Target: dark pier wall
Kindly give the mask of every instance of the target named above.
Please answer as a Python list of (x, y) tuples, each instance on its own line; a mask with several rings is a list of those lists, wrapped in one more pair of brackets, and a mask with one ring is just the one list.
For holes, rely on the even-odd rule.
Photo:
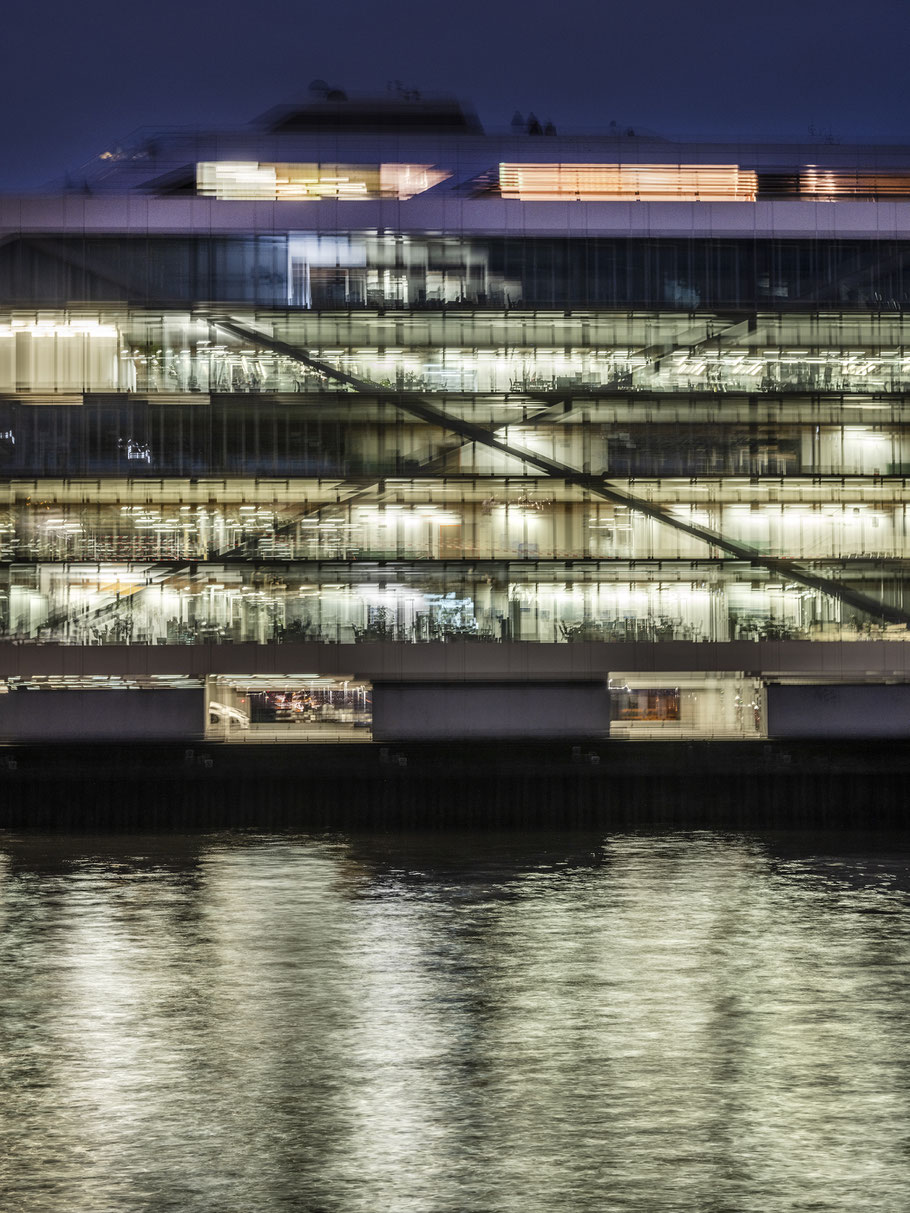
[(0, 829), (33, 830), (295, 829), (320, 832), (359, 829), (605, 828), (655, 824), (721, 828), (901, 828), (910, 822), (910, 746), (905, 743), (629, 743), (611, 745), (375, 745), (215, 747), (107, 746), (6, 748), (0, 761)]

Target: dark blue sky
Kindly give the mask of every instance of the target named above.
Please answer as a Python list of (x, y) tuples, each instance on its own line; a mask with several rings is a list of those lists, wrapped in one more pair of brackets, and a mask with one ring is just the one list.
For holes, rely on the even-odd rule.
[(443, 0), (327, 0), (323, 4), (286, 0), (225, 1), (159, 0), (133, 6), (123, 0), (48, 1), (27, 6), (19, 2), (4, 14), (0, 47), (0, 92), (3, 102), (1, 189), (38, 185), (85, 161), (139, 126), (240, 123), (278, 102), (303, 95), (310, 80), (319, 76), (351, 91), (381, 90), (393, 77), (424, 91), (445, 90), (473, 99), (487, 127), (506, 127), (515, 107), (554, 120), (560, 129), (598, 129), (612, 120), (672, 134), (805, 135), (810, 125), (840, 135), (910, 135), (910, 3), (906, 0), (724, 0), (648, 0), (619, 3), (578, 0), (458, 0), (448, 6)]

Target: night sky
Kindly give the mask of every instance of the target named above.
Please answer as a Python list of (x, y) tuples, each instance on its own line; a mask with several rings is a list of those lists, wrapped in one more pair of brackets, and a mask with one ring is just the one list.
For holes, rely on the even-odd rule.
[(641, 3), (582, 0), (461, 0), (449, 5), (437, 0), (329, 0), (322, 4), (276, 0), (205, 2), (158, 0), (140, 6), (112, 0), (49, 0), (42, 4), (18, 3), (4, 11), (0, 59), (0, 88), (4, 104), (0, 189), (38, 187), (122, 140), (139, 126), (240, 124), (279, 102), (300, 99), (317, 76), (351, 92), (383, 91), (392, 78), (424, 91), (448, 91), (473, 100), (487, 129), (506, 128), (515, 108), (555, 122), (560, 131), (604, 129), (610, 121), (670, 135), (806, 135), (811, 126), (839, 138), (877, 134), (910, 137), (910, 5), (907, 0), (739, 0), (645, 0)]

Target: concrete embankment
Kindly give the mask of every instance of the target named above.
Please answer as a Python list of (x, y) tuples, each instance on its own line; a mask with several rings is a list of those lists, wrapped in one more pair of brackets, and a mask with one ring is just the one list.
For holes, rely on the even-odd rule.
[(251, 828), (326, 831), (346, 829), (600, 827), (658, 824), (739, 828), (900, 828), (910, 821), (910, 743), (809, 744), (701, 742), (627, 743), (579, 745), (271, 746), (105, 746), (7, 748), (0, 755), (0, 830), (126, 830)]

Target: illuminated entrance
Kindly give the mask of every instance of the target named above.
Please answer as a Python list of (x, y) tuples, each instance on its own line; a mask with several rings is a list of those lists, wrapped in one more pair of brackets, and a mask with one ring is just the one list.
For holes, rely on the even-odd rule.
[(227, 675), (209, 677), (206, 690), (206, 736), (207, 740), (234, 743), (267, 742), (275, 743), (362, 742), (371, 740), (372, 704), (370, 684), (352, 677), (304, 674), (300, 675)]

